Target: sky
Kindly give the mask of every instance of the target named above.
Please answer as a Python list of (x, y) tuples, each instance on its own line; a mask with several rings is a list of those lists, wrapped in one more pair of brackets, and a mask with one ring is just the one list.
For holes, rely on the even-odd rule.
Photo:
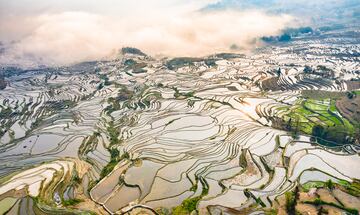
[[(98, 60), (114, 55), (120, 48), (129, 46), (138, 48), (153, 56), (203, 56), (219, 52), (229, 52), (231, 46), (240, 48), (236, 51), (247, 51), (262, 45), (257, 39), (263, 36), (279, 35), (284, 28), (311, 24), (311, 19), (303, 17), (299, 20), (299, 15), (287, 9), (296, 2), (300, 4), (305, 4), (303, 0), (294, 0), (290, 5), (283, 0), (191, 0), (67, 0), (0, 0), (0, 40), (2, 44), (2, 54), (0, 54), (0, 64), (32, 64), (36, 63), (49, 64), (70, 64), (83, 61)], [(322, 0), (316, 2), (329, 3), (336, 3), (343, 0)]]

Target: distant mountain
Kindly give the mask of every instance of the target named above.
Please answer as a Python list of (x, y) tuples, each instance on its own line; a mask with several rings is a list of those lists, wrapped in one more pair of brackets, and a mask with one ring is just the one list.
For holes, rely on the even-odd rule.
[(142, 56), (148, 56), (140, 50), (136, 48), (130, 47), (125, 47), (121, 49), (121, 54), (132, 54)]
[(360, 1), (356, 0), (327, 0), (315, 1), (295, 0), (291, 1), (283, 0), (223, 0), (207, 6), (202, 10), (212, 10), (235, 9), (261, 9), (271, 13), (283, 13), (292, 14), (296, 16), (304, 19), (308, 18), (312, 19), (315, 23), (322, 22), (337, 19), (347, 19), (351, 18), (354, 19), (359, 17), (360, 11)]

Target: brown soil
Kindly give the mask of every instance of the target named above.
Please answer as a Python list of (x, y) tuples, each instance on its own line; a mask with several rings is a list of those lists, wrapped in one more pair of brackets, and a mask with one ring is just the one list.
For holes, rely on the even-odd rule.
[(333, 193), (334, 197), (338, 199), (344, 206), (348, 208), (352, 208), (356, 209), (360, 211), (360, 198), (358, 197), (356, 197), (344, 192), (339, 189), (334, 189), (332, 193)]
[(148, 209), (144, 208), (136, 208), (127, 213), (124, 214), (126, 215), (155, 215), (155, 213)]
[(324, 204), (323, 209), (326, 210), (328, 215), (341, 215), (345, 214), (345, 211), (342, 210), (338, 208), (326, 205), (325, 206)]
[[(84, 191), (83, 186), (77, 186), (75, 189), (75, 197), (82, 200), (83, 201), (73, 206), (73, 208), (82, 210), (87, 211), (92, 211), (96, 213), (97, 214), (105, 214), (103, 215), (109, 214), (101, 205), (97, 204), (86, 196), (85, 193), (85, 189)], [(76, 169), (79, 177), (82, 178), (89, 170), (91, 166), (87, 163), (77, 159), (72, 159), (72, 160), (75, 164)]]
[(358, 95), (351, 99), (350, 99), (347, 97), (346, 96), (341, 98), (342, 99), (337, 100), (336, 105), (337, 109), (341, 112), (339, 113), (346, 118), (354, 123), (359, 123), (360, 121), (360, 96)]
[(319, 195), (320, 199), (326, 202), (331, 203), (339, 204), (337, 200), (336, 200), (328, 189), (321, 188), (317, 190), (317, 194)]
[(102, 206), (98, 205), (94, 202), (89, 199), (88, 199), (85, 197), (81, 203), (77, 204), (74, 208), (86, 211), (91, 211), (97, 213), (95, 214), (100, 214), (104, 215), (109, 214)]
[(239, 209), (230, 208), (217, 205), (211, 205), (207, 207), (207, 211), (203, 210), (201, 210), (200, 209), (199, 214), (203, 215), (204, 214), (219, 215), (223, 214), (232, 215), (247, 215), (254, 211), (254, 208), (250, 206), (250, 207), (245, 208), (241, 209), (237, 210)]
[(255, 176), (260, 177), (261, 173), (257, 166), (254, 162), (250, 154), (251, 153), (246, 153), (246, 157), (247, 165), (245, 171), (240, 174), (235, 176), (235, 177), (225, 180), (224, 181), (225, 184), (238, 185), (243, 185), (249, 177)]
[(317, 208), (315, 206), (307, 204), (300, 203), (296, 205), (296, 211), (303, 215), (317, 215), (318, 213)]
[(346, 81), (347, 86), (348, 90), (351, 90), (349, 91), (353, 90), (360, 89), (360, 81)]
[(314, 195), (304, 192), (300, 192), (299, 195), (299, 201), (303, 202), (304, 201), (314, 201), (317, 197), (318, 196)]
[(274, 208), (277, 208), (278, 211), (277, 212), (278, 215), (287, 215), (286, 208), (286, 202), (285, 195), (281, 195), (283, 196), (278, 197), (276, 202), (274, 202)]
[(283, 87), (279, 85), (278, 84), (279, 77), (272, 77), (262, 81), (262, 89), (266, 91), (278, 91), (283, 89)]
[(8, 197), (19, 198), (25, 197), (27, 194), (27, 188), (22, 188), (24, 189), (16, 190), (11, 190), (7, 192), (0, 195), (0, 201)]
[(301, 95), (306, 98), (319, 99), (325, 99), (329, 98), (334, 99), (338, 99), (343, 97), (346, 96), (346, 93), (344, 92), (326, 91), (322, 90), (302, 90)]

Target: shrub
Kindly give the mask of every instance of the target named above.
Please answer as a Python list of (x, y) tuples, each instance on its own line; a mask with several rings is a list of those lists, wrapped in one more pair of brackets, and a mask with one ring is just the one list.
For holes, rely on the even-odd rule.
[(295, 194), (292, 192), (287, 192), (285, 193), (286, 201), (286, 210), (290, 215), (294, 215), (296, 214), (295, 211), (296, 201)]

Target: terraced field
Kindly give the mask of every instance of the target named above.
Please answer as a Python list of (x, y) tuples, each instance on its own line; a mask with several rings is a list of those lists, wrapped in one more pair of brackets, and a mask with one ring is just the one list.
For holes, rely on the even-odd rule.
[[(142, 214), (281, 214), (311, 211), (315, 214), (324, 210), (357, 214), (359, 209), (360, 193), (360, 172), (353, 169), (360, 164), (359, 150), (360, 124), (356, 108), (359, 104), (359, 95), (354, 83), (358, 77), (359, 61), (335, 57), (324, 63), (322, 54), (289, 53), (289, 49), (271, 47), (250, 55), (219, 54), (202, 58), (155, 59), (135, 49), (124, 49), (115, 60), (85, 63), (76, 66), (22, 71), (16, 75), (5, 73), (8, 86), (0, 92), (1, 139), (0, 152), (0, 212), (10, 214)], [(344, 107), (345, 102), (351, 103), (354, 107)], [(300, 44), (295, 42), (292, 49), (299, 48)]]

